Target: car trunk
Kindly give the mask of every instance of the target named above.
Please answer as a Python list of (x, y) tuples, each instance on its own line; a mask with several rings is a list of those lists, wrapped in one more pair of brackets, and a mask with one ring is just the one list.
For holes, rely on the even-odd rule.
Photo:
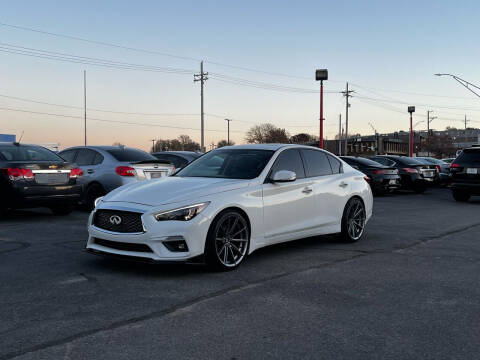
[(421, 165), (415, 166), (419, 173), (425, 180), (429, 181), (433, 181), (437, 175), (438, 171), (436, 165), (431, 164), (433, 165)]
[(167, 177), (175, 171), (175, 167), (171, 164), (164, 161), (147, 160), (147, 161), (138, 162), (130, 163), (130, 166), (135, 169), (136, 176), (138, 180), (146, 180)]
[(62, 162), (52, 162), (48, 161), (42, 162), (37, 161), (33, 162), (29, 161), (18, 161), (9, 163), (9, 168), (17, 168), (31, 170), (33, 174), (33, 181), (30, 180), (32, 185), (50, 186), (65, 185), (70, 183), (70, 170), (73, 168), (70, 164)]

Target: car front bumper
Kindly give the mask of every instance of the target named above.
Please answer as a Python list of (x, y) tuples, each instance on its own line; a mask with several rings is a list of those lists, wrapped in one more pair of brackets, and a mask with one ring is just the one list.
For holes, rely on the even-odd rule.
[[(142, 213), (141, 217), (144, 231), (135, 233), (118, 233), (99, 228), (93, 224), (93, 219), (96, 209), (92, 212), (89, 218), (88, 229), (89, 235), (85, 249), (90, 252), (95, 252), (102, 255), (113, 255), (119, 257), (128, 257), (153, 262), (183, 262), (203, 254), (210, 222), (209, 218), (201, 213), (189, 221), (157, 221), (153, 215), (159, 211), (146, 206), (136, 205), (132, 209), (131, 204), (116, 205), (108, 210), (117, 210), (130, 211)], [(186, 249), (181, 251), (172, 251), (172, 245), (183, 241), (186, 245)]]

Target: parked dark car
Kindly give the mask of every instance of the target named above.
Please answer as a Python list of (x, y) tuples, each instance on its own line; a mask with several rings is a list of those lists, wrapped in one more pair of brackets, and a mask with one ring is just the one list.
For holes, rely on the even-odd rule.
[(53, 152), (41, 146), (15, 143), (0, 143), (0, 204), (1, 210), (10, 209), (40, 207), (49, 207), (55, 215), (65, 215), (71, 212), (81, 196), (81, 186), (77, 184), (77, 178), (82, 176), (82, 170), (65, 161)]
[(456, 201), (468, 201), (472, 195), (480, 195), (480, 147), (475, 147), (473, 148), (468, 148), (463, 150), (450, 166), (451, 180), (451, 188), (453, 196)]
[(428, 165), (432, 164), (436, 166), (437, 172), (438, 177), (436, 182), (441, 185), (445, 185), (447, 184), (450, 177), (450, 164), (447, 163), (441, 160), (431, 157), (416, 157), (415, 159), (424, 163)]
[(388, 193), (400, 188), (400, 176), (397, 169), (393, 167), (389, 167), (372, 160), (360, 157), (346, 156), (339, 157), (348, 164), (365, 174), (370, 178), (370, 185), (374, 194), (381, 195)]
[(412, 190), (418, 193), (424, 192), (427, 188), (429, 184), (433, 184), (436, 174), (436, 169), (435, 165), (429, 165), (423, 164), (413, 158), (403, 156), (385, 155), (377, 155), (369, 158), (383, 165), (396, 168), (399, 172), (401, 179), (401, 189)]
[(160, 152), (156, 152), (151, 154), (160, 160), (169, 162), (174, 165), (177, 171), (185, 166), (202, 155), (204, 153), (189, 151), (164, 151)]
[(81, 201), (88, 209), (93, 209), (95, 200), (120, 186), (133, 182), (154, 179), (162, 180), (174, 172), (174, 166), (168, 162), (164, 163), (148, 153), (139, 149), (122, 146), (80, 146), (66, 149), (60, 152), (59, 155), (66, 160), (74, 163), (82, 169), (84, 174), (79, 182), (83, 187), (84, 191)]

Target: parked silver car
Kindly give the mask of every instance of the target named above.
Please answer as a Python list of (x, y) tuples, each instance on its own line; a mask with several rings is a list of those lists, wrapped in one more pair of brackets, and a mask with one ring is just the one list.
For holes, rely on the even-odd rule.
[(79, 181), (83, 188), (82, 203), (86, 205), (89, 209), (93, 208), (95, 199), (105, 194), (118, 187), (135, 181), (162, 178), (167, 176), (175, 171), (174, 165), (160, 160), (148, 153), (138, 149), (121, 146), (81, 146), (65, 149), (58, 154), (67, 161), (74, 163), (83, 170), (83, 175)]

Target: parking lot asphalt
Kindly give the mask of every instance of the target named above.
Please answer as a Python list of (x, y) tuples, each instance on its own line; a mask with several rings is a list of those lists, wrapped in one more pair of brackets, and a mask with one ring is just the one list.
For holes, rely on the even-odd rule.
[(201, 265), (149, 265), (106, 259), (85, 253), (87, 213), (79, 211), (65, 217), (56, 217), (43, 210), (18, 211), (0, 220), (0, 359), (261, 359), (277, 358), (300, 359), (479, 359), (480, 353), (480, 198), (475, 198), (469, 203), (456, 203), (447, 189), (433, 189), (423, 194), (399, 194), (375, 198), (373, 217), (362, 240), (354, 244), (340, 243), (330, 236), (305, 239), (274, 246), (257, 251), (236, 271), (221, 273), (209, 272)]

